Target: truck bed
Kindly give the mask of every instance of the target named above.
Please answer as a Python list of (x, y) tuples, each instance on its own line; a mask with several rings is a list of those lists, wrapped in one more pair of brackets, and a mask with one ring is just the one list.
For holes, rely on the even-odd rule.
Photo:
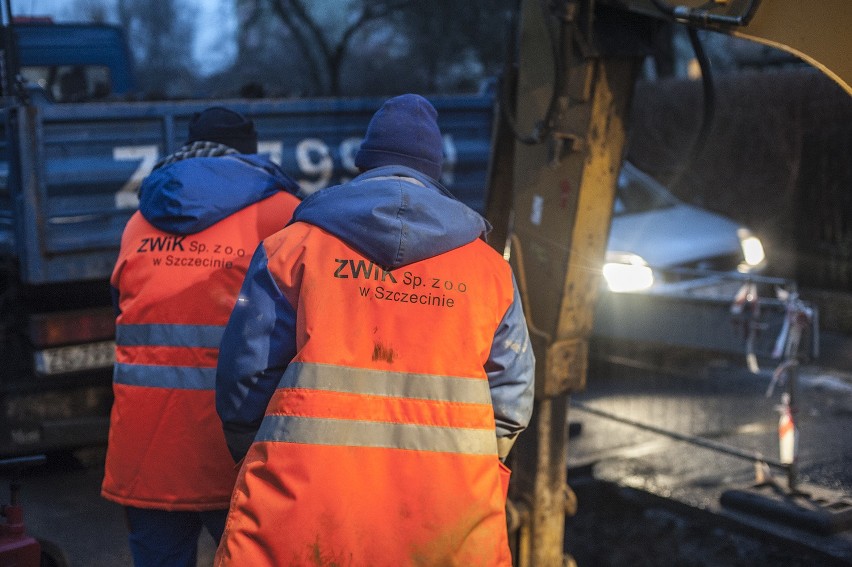
[[(185, 142), (188, 123), (193, 114), (213, 104), (205, 101), (178, 102), (61, 104), (10, 108), (0, 113), (5, 136), (0, 162), (0, 253), (18, 257), (23, 283), (40, 284), (108, 278), (116, 257), (123, 227), (138, 205), (136, 190), (158, 160), (179, 148)], [(384, 100), (361, 98), (300, 100), (216, 101), (254, 119), (259, 135), (259, 148), (297, 179), (307, 193), (357, 175), (352, 160), (371, 116)], [(483, 209), (493, 100), (484, 96), (433, 97), (444, 136), (446, 160), (443, 182), (458, 197), (478, 211)], [(8, 159), (19, 151), (19, 160)], [(10, 140), (11, 131), (19, 135)]]

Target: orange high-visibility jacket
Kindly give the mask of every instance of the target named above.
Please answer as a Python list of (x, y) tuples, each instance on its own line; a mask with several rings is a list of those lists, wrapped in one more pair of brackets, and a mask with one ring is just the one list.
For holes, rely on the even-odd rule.
[(277, 189), (273, 195), (247, 206), (199, 232), (181, 235), (154, 228), (139, 211), (132, 216), (123, 233), (121, 251), (110, 282), (119, 293), (114, 381), (114, 398), (102, 494), (105, 498), (129, 506), (170, 510), (206, 510), (227, 508), (237, 471), (227, 448), (215, 409), (214, 388), (219, 342), (253, 251), (261, 239), (284, 226), (298, 203), (296, 196)]
[[(497, 457), (495, 415), (486, 369), (498, 326), (517, 297), (509, 264), (480, 238), (444, 252), (388, 271), (342, 240), (312, 223), (296, 222), (264, 241), (253, 262), (263, 266), (295, 313), (295, 354), (278, 382), (241, 469), (216, 564), (264, 566), (317, 565), (385, 566), (418, 565), (494, 566), (511, 564), (506, 528), (504, 487), (509, 473)], [(533, 361), (528, 343), (513, 344), (527, 364)], [(272, 310), (265, 309), (246, 324), (264, 326)], [(251, 296), (251, 269), (243, 291)], [(523, 398), (531, 397), (531, 382), (524, 385)]]

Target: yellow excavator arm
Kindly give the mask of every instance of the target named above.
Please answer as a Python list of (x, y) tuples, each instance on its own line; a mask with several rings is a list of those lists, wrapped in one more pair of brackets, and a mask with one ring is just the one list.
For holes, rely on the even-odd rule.
[(660, 23), (673, 22), (745, 38), (792, 53), (821, 70), (852, 95), (852, 0), (521, 0), (512, 52), (514, 56), (499, 85), (499, 111), (493, 136), (487, 215), (495, 229), (491, 243), (510, 257), (519, 285), (537, 358), (535, 410), (529, 430), (522, 434), (508, 458), (514, 471), (507, 509), (515, 566), (563, 566), (564, 520), (575, 502), (566, 483), (568, 396), (585, 388), (589, 338), (612, 212), (616, 183), (624, 152), (627, 115), (636, 78)]

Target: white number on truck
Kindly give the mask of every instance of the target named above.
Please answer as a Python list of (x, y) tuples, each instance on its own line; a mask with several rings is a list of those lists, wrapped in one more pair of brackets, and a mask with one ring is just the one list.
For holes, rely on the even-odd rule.
[(328, 185), (333, 171), (333, 160), (330, 154), (328, 147), (322, 140), (314, 138), (305, 138), (296, 145), (296, 159), (298, 167), (303, 174), (317, 176), (316, 182), (305, 179), (299, 179), (298, 182), (304, 192), (309, 194)]
[[(327, 144), (322, 139), (308, 138), (300, 141), (296, 148), (296, 159), (301, 175), (316, 176), (314, 181), (302, 178), (298, 180), (302, 190), (308, 193), (314, 192), (327, 186), (331, 180), (334, 169), (334, 164), (332, 155)], [(358, 175), (359, 171), (354, 162), (355, 155), (360, 146), (362, 138), (345, 138), (339, 145), (339, 153), (343, 172), (339, 182), (344, 183)], [(443, 135), (443, 142), (444, 160), (441, 180), (444, 184), (451, 185), (454, 180), (454, 167), (458, 159), (456, 146), (452, 135)]]
[[(302, 176), (311, 176), (313, 179), (299, 178), (298, 182), (304, 192), (310, 194), (329, 185), (334, 173), (334, 160), (328, 146), (323, 140), (316, 138), (307, 138), (300, 141), (295, 148), (296, 163)], [(117, 161), (139, 161), (138, 166), (129, 179), (115, 195), (115, 207), (120, 208), (139, 208), (138, 191), (143, 179), (151, 172), (159, 157), (158, 145), (140, 145), (138, 146), (119, 146), (113, 148), (113, 159)], [(361, 138), (351, 137), (343, 140), (339, 147), (339, 154), (343, 171), (339, 182), (344, 183), (360, 173), (354, 163), (354, 157), (361, 143)], [(443, 135), (444, 162), (441, 182), (451, 186), (454, 180), (454, 167), (457, 161), (457, 152), (452, 135)], [(258, 145), (258, 153), (267, 154), (272, 162), (282, 166), (284, 147), (281, 141), (260, 141)]]
[(129, 179), (115, 195), (115, 207), (120, 208), (138, 208), (139, 203), (138, 196), (138, 190), (142, 181), (152, 170), (159, 156), (159, 151), (157, 145), (142, 145), (138, 146), (119, 146), (113, 148), (113, 159), (117, 161), (139, 161), (138, 166)]
[(283, 150), (283, 143), (279, 141), (258, 141), (258, 154), (267, 154), (272, 162), (280, 166), (282, 164)]

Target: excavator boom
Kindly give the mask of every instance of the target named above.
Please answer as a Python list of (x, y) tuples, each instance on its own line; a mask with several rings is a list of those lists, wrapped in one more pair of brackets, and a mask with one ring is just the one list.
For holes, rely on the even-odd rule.
[(514, 447), (509, 463), (514, 472), (507, 508), (515, 561), (518, 566), (555, 567), (563, 565), (564, 522), (574, 503), (566, 478), (569, 396), (585, 387), (589, 339), (613, 207), (617, 179), (624, 154), (628, 112), (636, 79), (662, 25), (674, 22), (756, 41), (792, 53), (819, 69), (852, 95), (852, 3), (847, 0), (677, 0), (521, 0), (511, 59), (499, 87), (499, 112), (494, 131), (486, 213), (495, 229), (491, 243), (510, 258), (518, 281), (537, 359), (534, 421)]

